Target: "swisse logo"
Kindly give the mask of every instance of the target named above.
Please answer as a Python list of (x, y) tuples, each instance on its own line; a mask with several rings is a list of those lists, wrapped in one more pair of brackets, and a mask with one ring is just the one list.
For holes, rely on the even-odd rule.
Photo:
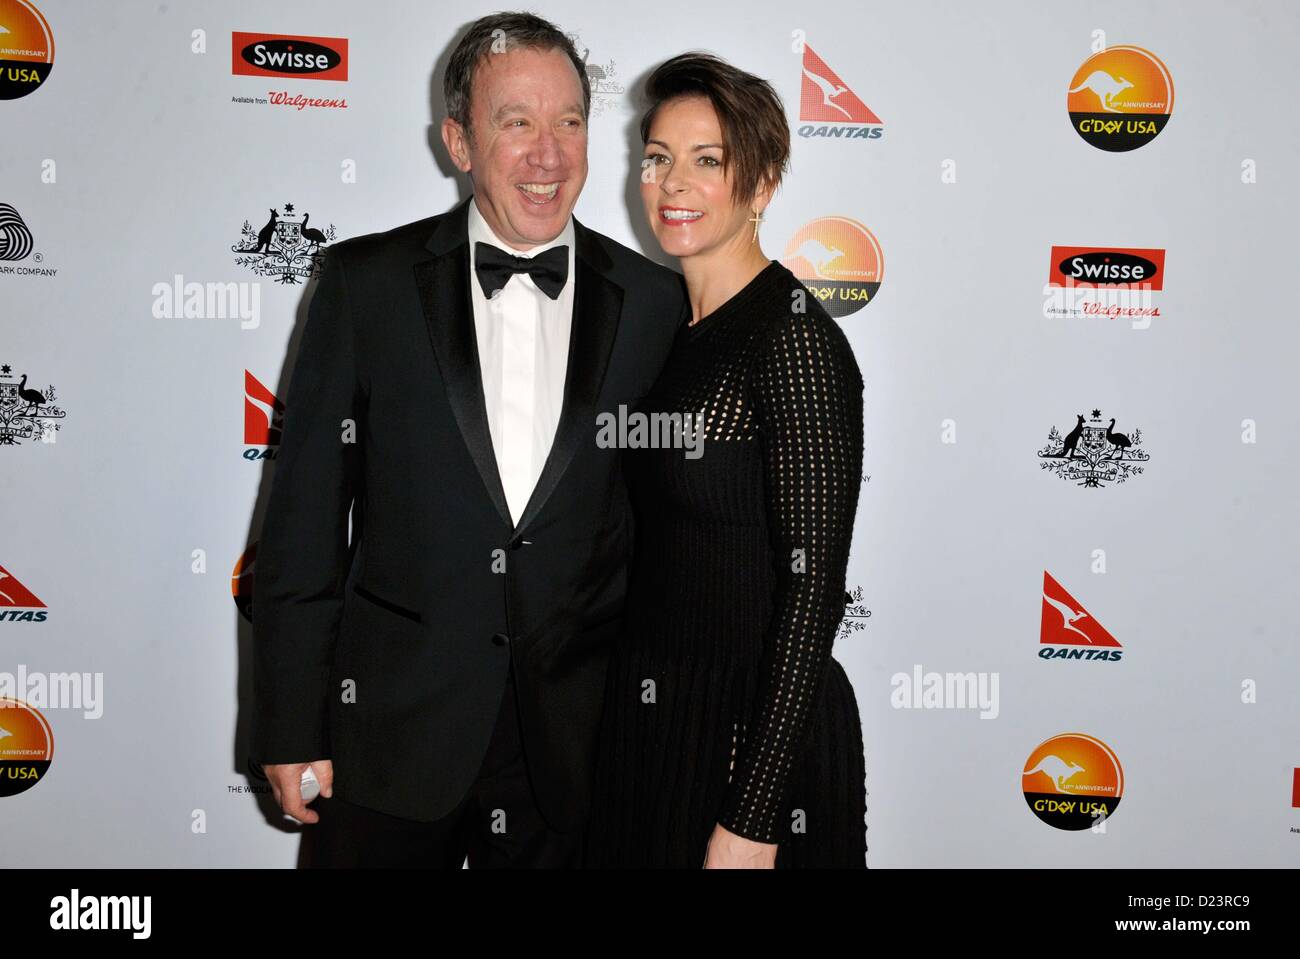
[(1084, 248), (1053, 246), (1052, 251), (1052, 268), (1048, 285), (1067, 286), (1109, 286), (1125, 284), (1139, 285), (1146, 290), (1163, 290), (1164, 249)]
[(347, 80), (348, 42), (346, 38), (338, 38), (261, 34), (234, 32), (232, 36), (232, 74), (252, 76), (270, 76), (343, 81)]
[(304, 41), (293, 42), (280, 40), (256, 43), (244, 48), (240, 53), (245, 61), (258, 68), (281, 73), (300, 74), (324, 72), (338, 65), (342, 61), (338, 54), (326, 47)]

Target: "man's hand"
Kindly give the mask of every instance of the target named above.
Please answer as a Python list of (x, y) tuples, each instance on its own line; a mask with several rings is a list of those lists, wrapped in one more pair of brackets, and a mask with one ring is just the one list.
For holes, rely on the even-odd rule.
[(319, 814), (308, 808), (301, 795), (301, 778), (304, 771), (310, 766), (320, 786), (320, 795), (328, 798), (332, 796), (332, 760), (322, 759), (307, 763), (271, 764), (262, 767), (272, 786), (274, 797), (284, 813), (305, 824), (319, 822)]
[(728, 830), (720, 824), (716, 824), (708, 844), (704, 868), (753, 868), (774, 869), (778, 844), (761, 843), (738, 836)]

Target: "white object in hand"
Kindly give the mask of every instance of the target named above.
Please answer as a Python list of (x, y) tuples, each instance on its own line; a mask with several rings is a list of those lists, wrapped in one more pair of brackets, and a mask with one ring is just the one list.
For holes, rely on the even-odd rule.
[(320, 790), (319, 783), (310, 765), (303, 773), (301, 779), (301, 795), (304, 802), (309, 803), (318, 797)]

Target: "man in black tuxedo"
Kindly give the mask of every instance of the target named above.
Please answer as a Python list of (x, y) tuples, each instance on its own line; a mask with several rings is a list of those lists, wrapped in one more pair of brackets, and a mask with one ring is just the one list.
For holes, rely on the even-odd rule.
[[(254, 669), (251, 757), (263, 764), (283, 811), (308, 824), (314, 865), (445, 866), (568, 866), (580, 863), (609, 646), (618, 634), (633, 529), (616, 450), (596, 444), (598, 414), (633, 405), (651, 386), (688, 311), (680, 276), (584, 226), (571, 214), (587, 173), (588, 80), (571, 42), (549, 22), (528, 14), (496, 14), (473, 23), (448, 62), (443, 140), (457, 167), (470, 175), (475, 194), (445, 214), (336, 244), (329, 252), (309, 313), (286, 400), (282, 439), (258, 552), (253, 601)], [(322, 785), (313, 810), (301, 801), (300, 778), (309, 765)]]

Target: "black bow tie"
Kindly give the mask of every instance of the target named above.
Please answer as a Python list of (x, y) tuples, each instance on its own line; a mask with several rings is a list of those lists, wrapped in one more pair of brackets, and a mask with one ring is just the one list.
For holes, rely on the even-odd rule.
[(528, 273), (537, 286), (552, 300), (557, 299), (566, 282), (568, 274), (568, 247), (564, 245), (552, 247), (530, 258), (515, 256), (494, 245), (480, 241), (475, 243), (475, 269), (484, 294), (490, 299), (497, 290), (503, 288), (514, 273)]

